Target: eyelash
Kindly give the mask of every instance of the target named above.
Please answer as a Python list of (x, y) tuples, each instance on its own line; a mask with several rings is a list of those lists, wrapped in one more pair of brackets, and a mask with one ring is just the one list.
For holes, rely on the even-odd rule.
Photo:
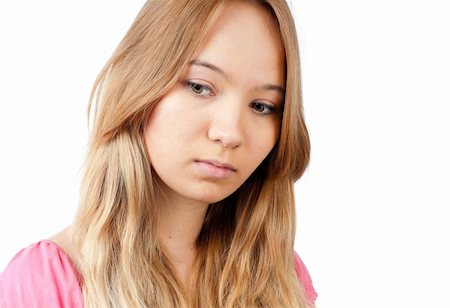
[[(210, 95), (214, 97), (214, 94), (212, 94), (212, 89), (208, 86), (198, 83), (190, 81), (186, 81), (185, 83), (185, 87), (195, 96), (204, 98), (206, 96), (198, 93), (193, 90), (193, 87), (199, 87), (203, 90), (199, 93), (202, 93), (204, 89), (205, 90), (209, 91)], [(253, 101), (252, 106), (261, 105), (266, 108), (269, 111), (265, 113), (261, 112), (257, 112), (260, 114), (264, 116), (269, 116), (267, 115), (273, 114), (277, 112), (277, 108), (271, 105), (261, 102), (254, 102)]]

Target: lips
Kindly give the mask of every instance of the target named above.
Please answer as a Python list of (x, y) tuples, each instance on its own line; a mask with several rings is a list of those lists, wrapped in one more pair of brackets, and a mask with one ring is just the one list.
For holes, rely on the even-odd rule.
[(206, 160), (196, 160), (196, 162), (202, 162), (207, 163), (220, 168), (228, 169), (235, 172), (238, 170), (233, 166), (227, 163), (222, 162), (215, 160), (208, 159)]
[(236, 173), (236, 169), (232, 165), (214, 160), (196, 160), (195, 165), (197, 169), (201, 175), (202, 179), (217, 181), (218, 180), (224, 180), (231, 177), (232, 175)]

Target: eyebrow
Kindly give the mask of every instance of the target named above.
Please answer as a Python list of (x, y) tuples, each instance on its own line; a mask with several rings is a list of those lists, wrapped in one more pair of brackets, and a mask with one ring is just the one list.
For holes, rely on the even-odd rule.
[[(189, 65), (193, 65), (200, 66), (207, 68), (220, 74), (226, 79), (228, 80), (230, 79), (228, 74), (220, 68), (217, 66), (211, 63), (201, 60), (195, 59), (191, 61), (190, 60)], [(280, 94), (284, 96), (285, 92), (285, 90), (282, 86), (274, 84), (263, 84), (265, 85), (258, 86), (253, 89), (255, 90), (262, 89), (267, 90), (271, 90), (279, 92)]]

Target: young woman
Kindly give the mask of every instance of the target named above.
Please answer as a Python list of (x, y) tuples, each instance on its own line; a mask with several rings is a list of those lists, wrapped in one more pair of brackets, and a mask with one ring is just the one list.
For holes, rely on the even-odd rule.
[(81, 190), (80, 207), (73, 224), (49, 239), (35, 243), (19, 252), (0, 276), (0, 307), (313, 307), (316, 296), (307, 270), (293, 249), (295, 230), (294, 182), (301, 177), (309, 161), (310, 146), (301, 103), (299, 55), (293, 19), (284, 0), (251, 1), (235, 0), (178, 0), (147, 2), (113, 55), (101, 72), (94, 86), (88, 110), (94, 114), (93, 128), (86, 160)]

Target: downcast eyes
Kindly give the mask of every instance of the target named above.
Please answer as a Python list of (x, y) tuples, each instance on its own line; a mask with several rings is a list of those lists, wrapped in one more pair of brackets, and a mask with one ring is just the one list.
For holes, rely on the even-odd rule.
[[(203, 98), (210, 96), (215, 96), (215, 95), (210, 87), (202, 84), (190, 81), (185, 81), (185, 85), (191, 93), (192, 93), (196, 96)], [(277, 112), (277, 108), (274, 106), (261, 102), (255, 101), (257, 102), (252, 102), (250, 105), (256, 112), (262, 115), (268, 115), (273, 114)]]

